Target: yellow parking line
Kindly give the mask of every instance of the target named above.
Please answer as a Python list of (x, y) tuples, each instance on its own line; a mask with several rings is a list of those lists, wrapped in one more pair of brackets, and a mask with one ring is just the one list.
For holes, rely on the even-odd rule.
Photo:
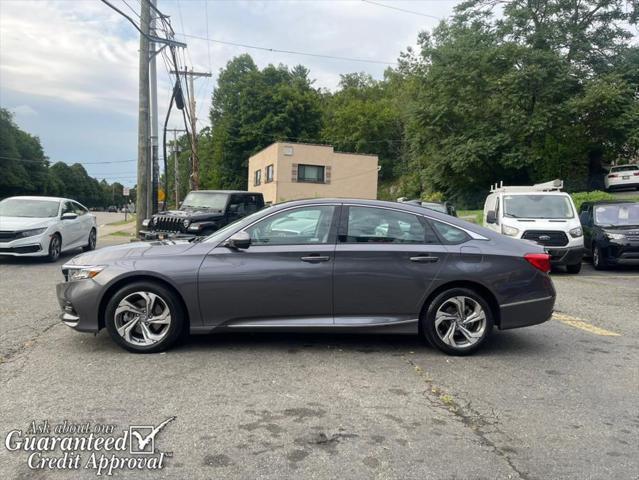
[(588, 332), (596, 335), (605, 336), (620, 336), (620, 334), (615, 332), (598, 327), (591, 324), (580, 319), (565, 314), (559, 313), (554, 313), (553, 318), (565, 324)]

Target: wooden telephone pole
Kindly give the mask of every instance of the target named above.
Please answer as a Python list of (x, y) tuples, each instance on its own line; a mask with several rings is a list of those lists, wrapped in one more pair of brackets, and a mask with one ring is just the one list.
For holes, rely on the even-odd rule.
[(186, 80), (188, 76), (189, 86), (189, 94), (191, 128), (191, 161), (192, 165), (191, 182), (190, 188), (193, 190), (199, 190), (199, 160), (197, 152), (197, 128), (196, 105), (194, 89), (194, 77), (210, 77), (212, 76), (210, 72), (194, 72), (193, 69), (187, 70), (186, 69), (182, 71), (171, 71), (171, 73), (184, 75)]

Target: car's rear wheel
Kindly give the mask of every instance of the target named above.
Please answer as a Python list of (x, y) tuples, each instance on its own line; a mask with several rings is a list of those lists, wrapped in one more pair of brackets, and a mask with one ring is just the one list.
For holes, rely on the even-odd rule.
[(596, 270), (605, 270), (608, 266), (607, 262), (604, 255), (603, 250), (597, 245), (593, 245), (593, 265)]
[(473, 290), (465, 288), (452, 288), (441, 293), (431, 302), (422, 318), (422, 330), (429, 343), (445, 353), (453, 355), (467, 355), (473, 353), (484, 343), (494, 326), (492, 311), (484, 298)]
[(56, 233), (51, 237), (48, 250), (47, 260), (51, 262), (57, 261), (60, 256), (61, 252), (61, 239), (60, 235)]
[(568, 265), (566, 267), (567, 272), (571, 274), (576, 274), (580, 273), (582, 265), (581, 261), (580, 263), (576, 264)]
[(83, 246), (83, 251), (90, 251), (95, 250), (97, 241), (97, 233), (95, 229), (96, 228), (92, 228), (89, 234), (88, 242), (86, 246), (84, 248)]
[(153, 353), (163, 351), (171, 347), (181, 336), (185, 328), (184, 311), (181, 303), (173, 292), (156, 282), (139, 281), (125, 286), (115, 293), (108, 302), (105, 311), (105, 319), (106, 327), (114, 341), (127, 350), (137, 353)]

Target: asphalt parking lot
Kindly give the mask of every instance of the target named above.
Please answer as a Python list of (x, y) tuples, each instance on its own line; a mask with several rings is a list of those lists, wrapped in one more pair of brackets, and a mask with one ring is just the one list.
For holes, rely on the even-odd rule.
[[(105, 332), (95, 336), (76, 333), (58, 322), (54, 285), (61, 280), (60, 266), (70, 255), (55, 264), (0, 258), (0, 430), (3, 439), (11, 429), (26, 429), (32, 421), (111, 423), (123, 428), (133, 425), (155, 425), (172, 416), (177, 416), (156, 438), (162, 449), (174, 452), (163, 470), (152, 472), (119, 472), (115, 478), (264, 478), (567, 479), (639, 479), (639, 270), (596, 272), (586, 263), (580, 275), (553, 274), (558, 293), (556, 318), (540, 326), (494, 334), (485, 348), (470, 358), (447, 357), (412, 337), (375, 336), (256, 334), (197, 337), (163, 355), (131, 355), (116, 347)], [(93, 471), (29, 470), (25, 452), (10, 452), (0, 446), (0, 478), (96, 478)], [(124, 237), (102, 236), (97, 246), (128, 241)]]

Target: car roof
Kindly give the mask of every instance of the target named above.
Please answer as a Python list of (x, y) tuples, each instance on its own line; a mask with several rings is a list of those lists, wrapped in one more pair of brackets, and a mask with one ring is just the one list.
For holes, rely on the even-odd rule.
[(617, 200), (605, 200), (591, 201), (583, 202), (582, 205), (586, 204), (595, 206), (598, 205), (622, 204), (626, 204), (639, 203), (631, 200), (621, 199)]
[(253, 192), (238, 190), (195, 190), (188, 192), (191, 193), (214, 193), (235, 194), (239, 194), (254, 195), (258, 194), (261, 195), (261, 193), (257, 192)]
[(18, 199), (16, 198), (31, 200), (38, 200), (59, 201), (73, 201), (73, 200), (66, 198), (59, 197), (45, 196), (13, 196), (11, 197), (6, 198), (9, 199)]

